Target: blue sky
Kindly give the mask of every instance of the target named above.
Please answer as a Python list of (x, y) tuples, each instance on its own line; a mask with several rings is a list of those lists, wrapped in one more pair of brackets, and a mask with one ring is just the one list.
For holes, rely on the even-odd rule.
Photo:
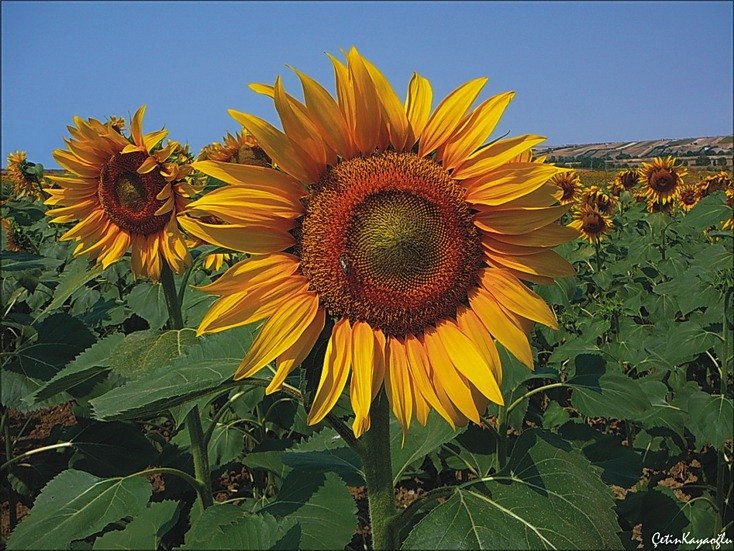
[(247, 89), (249, 82), (272, 82), (280, 73), (288, 90), (300, 97), (300, 87), (287, 65), (296, 66), (333, 90), (333, 72), (325, 52), (336, 54), (353, 45), (382, 69), (402, 97), (413, 70), (433, 81), (435, 103), (462, 82), (483, 75), (491, 77), (483, 97), (510, 89), (518, 92), (496, 133), (547, 135), (549, 145), (606, 141), (723, 135), (732, 133), (732, 2), (719, 2), (275, 2), (30, 2), (2, 1), (2, 165), (11, 150), (27, 150), (29, 159), (54, 168), (51, 150), (62, 146), (73, 116), (105, 118), (109, 115), (130, 116), (142, 102), (148, 105), (144, 129), (150, 131), (165, 126), (173, 139), (190, 144), (193, 151), (240, 128), (227, 114), (227, 108), (254, 113), (278, 124), (270, 100)]

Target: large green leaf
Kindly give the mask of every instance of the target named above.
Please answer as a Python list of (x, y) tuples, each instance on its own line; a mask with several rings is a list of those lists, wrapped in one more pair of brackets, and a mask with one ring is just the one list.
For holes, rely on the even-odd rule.
[(53, 258), (28, 253), (4, 251), (0, 251), (0, 263), (4, 272), (13, 271), (22, 271), (36, 269), (44, 269), (57, 267), (64, 261)]
[(718, 192), (701, 199), (691, 211), (682, 219), (681, 224), (686, 227), (698, 230), (702, 230), (707, 227), (715, 225), (719, 222), (731, 216), (731, 208), (726, 205), (724, 193)]
[(169, 318), (164, 295), (162, 285), (145, 282), (140, 282), (130, 292), (127, 297), (127, 303), (131, 310), (148, 322), (150, 329), (155, 330), (162, 328)]
[(709, 444), (721, 450), (725, 442), (734, 438), (734, 403), (731, 399), (721, 395), (710, 395), (701, 391), (691, 393), (688, 399), (688, 410), (691, 421), (689, 428), (695, 434), (697, 447)]
[(612, 494), (589, 463), (566, 443), (546, 431), (530, 430), (522, 434), (516, 444), (506, 470), (497, 475), (458, 489), (450, 499), (435, 508), (417, 523), (404, 542), (403, 549), (604, 549), (621, 548)]
[(357, 528), (356, 503), (339, 477), (331, 473), (323, 474), (312, 473), (307, 476), (298, 471), (292, 471), (285, 479), (275, 502), (263, 508), (260, 512), (270, 514), (280, 519), (295, 520), (300, 526), (301, 536), (299, 549), (342, 549), (348, 544)]
[(284, 465), (303, 472), (314, 472), (318, 473), (333, 472), (337, 474), (348, 484), (356, 486), (364, 485), (364, 476), (361, 460), (358, 454), (352, 450), (333, 428), (326, 427), (307, 440), (297, 444), (283, 452), (281, 457)]
[(172, 527), (178, 521), (179, 511), (179, 502), (167, 500), (166, 501), (151, 503), (122, 530), (112, 531), (95, 540), (93, 550), (123, 550), (156, 551), (159, 547), (161, 539)]
[(63, 272), (59, 276), (59, 282), (54, 292), (52, 301), (40, 312), (39, 316), (51, 311), (62, 306), (66, 300), (78, 291), (83, 289), (87, 292), (92, 289), (86, 289), (85, 284), (99, 275), (104, 271), (100, 266), (96, 264), (90, 267), (88, 259), (77, 259), (66, 265)]
[(291, 549), (297, 548), (301, 532), (296, 525), (295, 519), (287, 519), (280, 522), (268, 514), (249, 514), (246, 510), (231, 504), (213, 505), (205, 510), (192, 526), (185, 536), (185, 544), (181, 550), (217, 550), (221, 549), (244, 550)]
[(46, 485), (36, 500), (34, 506), (29, 514), (14, 530), (7, 543), (8, 549), (50, 549), (69, 548), (70, 542), (87, 537), (101, 530), (110, 523), (116, 522), (125, 517), (138, 515), (144, 510), (152, 493), (152, 488), (147, 481), (139, 477), (102, 479), (86, 472), (69, 469), (63, 472)]
[(431, 412), (425, 427), (414, 421), (408, 431), (404, 435), (400, 425), (394, 416), (390, 416), (390, 451), (392, 459), (393, 480), (394, 484), (398, 483), (408, 466), (416, 462), (422, 462), (424, 457), (455, 437), (457, 432), (452, 429), (445, 420), (435, 413)]
[(211, 393), (230, 380), (252, 339), (252, 330), (249, 326), (200, 338), (196, 344), (191, 346), (187, 355), (172, 360), (128, 383), (90, 401), (96, 418), (106, 420), (116, 420), (137, 418), (156, 415), (161, 411)]
[(41, 401), (89, 380), (97, 376), (109, 366), (110, 356), (117, 346), (124, 338), (123, 333), (114, 333), (102, 339), (80, 354), (49, 381), (39, 388), (32, 397), (34, 402)]
[(132, 333), (126, 336), (123, 342), (118, 345), (109, 360), (109, 367), (117, 373), (128, 379), (135, 379), (142, 375), (170, 362), (174, 358), (184, 355), (189, 347), (197, 342), (194, 329), (185, 328), (180, 330), (173, 330), (161, 332), (151, 331), (141, 331)]
[(576, 368), (574, 376), (567, 381), (567, 385), (573, 388), (572, 403), (581, 414), (590, 417), (609, 417), (622, 420), (636, 418), (644, 414), (651, 406), (650, 402), (637, 381), (626, 376), (619, 372), (606, 371), (603, 358), (595, 355), (581, 355), (576, 358), (575, 364)]

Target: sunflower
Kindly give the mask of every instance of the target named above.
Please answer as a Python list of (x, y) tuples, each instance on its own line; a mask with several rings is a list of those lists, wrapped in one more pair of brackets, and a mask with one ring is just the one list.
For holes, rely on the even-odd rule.
[(224, 143), (214, 142), (204, 147), (198, 156), (198, 160), (210, 160), (271, 167), (271, 160), (259, 145), (254, 137), (245, 131), (233, 135), (228, 133), (224, 139)]
[(610, 187), (610, 191), (612, 195), (619, 196), (624, 191), (631, 191), (638, 185), (639, 179), (639, 174), (637, 170), (633, 169), (626, 169), (617, 173)]
[[(381, 72), (352, 48), (345, 64), (331, 56), (336, 76), (336, 100), (316, 81), (297, 70), (305, 95), (304, 104), (285, 92), (279, 77), (273, 86), (255, 84), (252, 88), (273, 98), (284, 128), (284, 133), (256, 116), (229, 110), (254, 137), (279, 169), (209, 161), (195, 162), (197, 170), (228, 183), (190, 204), (182, 223), (187, 231), (211, 243), (254, 255), (236, 264), (203, 290), (219, 296), (199, 325), (199, 335), (267, 319), (235, 373), (237, 379), (250, 377), (275, 360), (275, 374), (266, 391), (274, 392), (311, 351), (322, 332), (327, 343), (320, 377), (307, 420), (316, 424), (332, 409), (350, 377), (349, 392), (355, 418), (352, 428), (358, 437), (370, 427), (370, 404), (383, 386), (396, 417), (406, 431), (414, 414), (422, 425), (433, 408), (453, 426), (478, 421), (489, 402), (504, 403), (499, 387), (502, 371), (495, 339), (529, 367), (534, 364), (527, 334), (534, 321), (557, 328), (554, 312), (520, 280), (547, 282), (573, 273), (572, 266), (550, 248), (574, 238), (577, 232), (554, 223), (569, 207), (555, 204), (555, 187), (545, 183), (561, 169), (545, 164), (509, 161), (544, 139), (533, 135), (505, 139), (483, 146), (514, 94), (500, 93), (468, 111), (488, 79), (478, 78), (458, 87), (431, 112), (432, 89), (429, 81), (415, 73), (404, 105)], [(227, 222), (223, 225), (207, 224), (201, 217), (214, 214)]]
[(580, 232), (581, 236), (588, 241), (592, 243), (599, 240), (612, 229), (612, 223), (611, 219), (608, 215), (601, 212), (596, 208), (589, 204), (582, 204), (575, 214), (574, 220), (568, 226)]
[(582, 191), (578, 199), (578, 206), (588, 205), (605, 215), (609, 215), (612, 214), (617, 203), (616, 198), (606, 193), (597, 186), (590, 186)]
[(698, 189), (699, 197), (702, 198), (707, 196), (717, 191), (725, 190), (732, 187), (732, 179), (730, 174), (725, 171), (720, 171), (719, 173), (708, 176), (698, 184)]
[(8, 218), (2, 218), (0, 221), (0, 234), (2, 234), (2, 239), (3, 249), (12, 252), (20, 252), (25, 249), (19, 244), (19, 237), (16, 226)]
[(653, 202), (660, 203), (663, 205), (673, 202), (677, 197), (683, 182), (682, 178), (688, 171), (676, 162), (676, 158), (670, 156), (664, 159), (659, 157), (654, 158), (651, 163), (643, 162), (641, 167), (638, 171), (639, 179), (643, 187), (641, 194), (645, 197), (648, 203)]
[(685, 212), (690, 211), (698, 202), (700, 198), (698, 187), (690, 184), (686, 184), (681, 187), (678, 197), (678, 206)]
[(27, 160), (27, 155), (25, 151), (17, 151), (9, 154), (7, 158), (7, 173), (9, 178), (13, 185), (13, 194), (18, 197), (25, 196), (38, 199), (41, 195), (38, 177), (32, 173), (34, 172), (27, 170), (35, 165)]
[(119, 133), (122, 133), (126, 126), (126, 122), (123, 117), (115, 116), (110, 116), (105, 123), (111, 127)]
[(581, 186), (579, 175), (574, 171), (567, 171), (556, 174), (551, 180), (551, 182), (560, 189), (561, 193), (559, 200), (561, 204), (571, 204), (576, 200), (578, 192)]
[(730, 210), (730, 217), (722, 222), (722, 230), (734, 230), (734, 188), (728, 186), (725, 191), (726, 199), (726, 203)]
[(57, 206), (46, 212), (55, 223), (79, 222), (60, 238), (78, 242), (73, 256), (85, 254), (94, 258), (105, 268), (122, 257), (128, 249), (132, 250), (132, 272), (158, 281), (164, 260), (176, 273), (192, 262), (177, 222), (177, 216), (195, 190), (185, 181), (192, 168), (178, 143), (172, 141), (164, 147), (158, 147), (167, 134), (166, 129), (143, 135), (141, 127), (145, 109), (143, 105), (132, 118), (130, 140), (122, 135), (110, 124), (106, 125), (95, 119), (84, 120), (75, 116), (75, 126), (68, 126), (72, 138), (65, 140), (69, 150), (55, 149), (53, 156), (72, 176), (48, 177), (61, 187), (45, 189), (50, 196), (45, 203)]

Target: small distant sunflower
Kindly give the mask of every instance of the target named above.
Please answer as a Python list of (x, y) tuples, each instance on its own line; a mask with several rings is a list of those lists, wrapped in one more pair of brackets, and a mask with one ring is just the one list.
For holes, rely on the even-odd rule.
[(551, 178), (550, 182), (559, 188), (562, 194), (559, 199), (559, 202), (564, 205), (573, 203), (577, 198), (581, 185), (579, 175), (574, 171), (568, 171), (564, 172), (560, 172)]
[(38, 199), (41, 195), (39, 178), (29, 169), (35, 164), (28, 162), (26, 151), (17, 151), (9, 154), (7, 158), (7, 174), (13, 185), (13, 194), (18, 197), (25, 196)]
[(105, 268), (122, 257), (131, 248), (131, 261), (133, 274), (159, 280), (163, 260), (176, 272), (180, 272), (191, 260), (176, 219), (195, 190), (185, 181), (192, 169), (179, 144), (170, 141), (165, 147), (158, 147), (167, 134), (166, 129), (143, 135), (142, 120), (146, 109), (143, 105), (134, 115), (130, 126), (131, 139), (122, 135), (110, 125), (91, 118), (86, 121), (75, 116), (75, 126), (68, 126), (72, 138), (65, 140), (69, 150), (56, 149), (52, 155), (72, 176), (47, 177), (61, 187), (45, 189), (50, 196), (45, 203), (57, 206), (46, 212), (55, 223), (79, 222), (60, 239), (78, 242), (73, 255), (89, 255)]
[(730, 216), (727, 220), (723, 220), (722, 229), (727, 230), (734, 230), (734, 188), (728, 186), (725, 191), (726, 197), (726, 203), (730, 210)]
[(719, 173), (708, 176), (698, 184), (698, 191), (701, 198), (705, 197), (717, 191), (725, 190), (732, 187), (732, 179), (730, 174), (725, 171), (720, 171)]
[(665, 203), (661, 203), (657, 201), (646, 201), (646, 209), (648, 213), (661, 213), (670, 215), (674, 209), (675, 203), (671, 202)]
[(575, 212), (574, 220), (568, 226), (579, 231), (582, 237), (586, 240), (593, 243), (599, 240), (612, 229), (612, 222), (610, 217), (589, 204), (582, 204), (579, 209)]
[(114, 116), (110, 116), (105, 124), (109, 125), (113, 129), (119, 133), (123, 132), (126, 126), (126, 120), (122, 117)]
[(198, 156), (198, 160), (208, 160), (271, 167), (271, 160), (264, 151), (258, 144), (256, 139), (245, 130), (234, 135), (228, 133), (224, 139), (224, 143), (214, 142), (204, 147)]
[(579, 207), (586, 205), (590, 206), (605, 215), (610, 215), (614, 212), (617, 202), (616, 198), (606, 193), (599, 186), (590, 186), (582, 191), (578, 199), (578, 203)]
[(638, 185), (639, 179), (639, 174), (637, 170), (633, 169), (626, 169), (617, 173), (610, 187), (610, 192), (614, 195), (619, 196), (624, 191), (631, 191)]
[(676, 162), (676, 158), (670, 156), (664, 159), (659, 157), (654, 158), (651, 163), (643, 162), (641, 167), (638, 172), (640, 181), (643, 187), (642, 194), (648, 202), (656, 202), (664, 205), (672, 202), (676, 199), (681, 187), (683, 183), (683, 177), (688, 171)]
[(12, 252), (20, 252), (25, 249), (20, 245), (15, 225), (7, 218), (2, 218), (0, 221), (0, 233), (2, 233), (2, 237), (3, 249)]
[(678, 197), (678, 203), (680, 208), (685, 212), (690, 211), (698, 202), (700, 198), (699, 191), (695, 185), (685, 184), (680, 189)]
[[(317, 424), (334, 406), (351, 376), (349, 392), (355, 416), (353, 429), (357, 437), (370, 428), (370, 405), (383, 386), (394, 413), (405, 431), (414, 415), (422, 425), (433, 408), (453, 426), (478, 421), (489, 401), (504, 402), (499, 387), (502, 370), (495, 339), (528, 366), (534, 365), (527, 335), (533, 321), (556, 327), (555, 314), (521, 280), (548, 282), (573, 273), (572, 267), (551, 248), (576, 236), (578, 232), (555, 223), (569, 207), (555, 204), (553, 186), (544, 185), (560, 169), (544, 164), (509, 161), (543, 140), (530, 134), (483, 145), (514, 95), (502, 93), (469, 110), (487, 79), (473, 79), (454, 91), (431, 112), (432, 90), (429, 80), (414, 74), (404, 105), (381, 72), (353, 48), (346, 55), (346, 65), (332, 56), (336, 77), (336, 100), (319, 83), (297, 70), (304, 92), (304, 104), (285, 92), (279, 77), (274, 86), (256, 85), (252, 88), (273, 98), (284, 128), (283, 132), (256, 116), (230, 110), (230, 114), (254, 136), (278, 169), (206, 160), (193, 164), (199, 171), (228, 183), (190, 204), (182, 223), (188, 232), (214, 244), (254, 255), (236, 264), (203, 290), (220, 296), (205, 316), (197, 332), (213, 332), (266, 320), (236, 372), (235, 378), (251, 377), (274, 360), (276, 373), (266, 391), (274, 392), (311, 351), (323, 331), (327, 340), (323, 366), (307, 421)], [(203, 215), (218, 215), (227, 224), (215, 225), (204, 222)]]

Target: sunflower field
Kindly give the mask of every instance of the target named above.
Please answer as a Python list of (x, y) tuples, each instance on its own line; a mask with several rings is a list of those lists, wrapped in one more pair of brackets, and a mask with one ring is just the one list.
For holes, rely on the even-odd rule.
[(544, 138), (533, 134), (494, 139), (491, 134), (515, 94), (502, 92), (474, 105), (487, 80), (478, 77), (437, 101), (428, 80), (414, 73), (403, 101), (378, 69), (352, 48), (344, 61), (333, 58), (336, 94), (298, 70), (303, 100), (286, 93), (281, 80), (250, 87), (275, 102), (281, 128), (250, 114), (229, 110), (243, 130), (194, 152), (162, 130), (144, 132), (145, 105), (128, 118), (72, 118), (66, 141), (52, 154), (63, 170), (47, 171), (20, 151), (9, 156), (2, 180), (1, 326), (2, 544), (8, 549), (728, 549), (734, 544), (734, 190), (731, 172), (688, 172), (671, 156), (618, 172), (580, 171), (554, 166), (532, 152)]

